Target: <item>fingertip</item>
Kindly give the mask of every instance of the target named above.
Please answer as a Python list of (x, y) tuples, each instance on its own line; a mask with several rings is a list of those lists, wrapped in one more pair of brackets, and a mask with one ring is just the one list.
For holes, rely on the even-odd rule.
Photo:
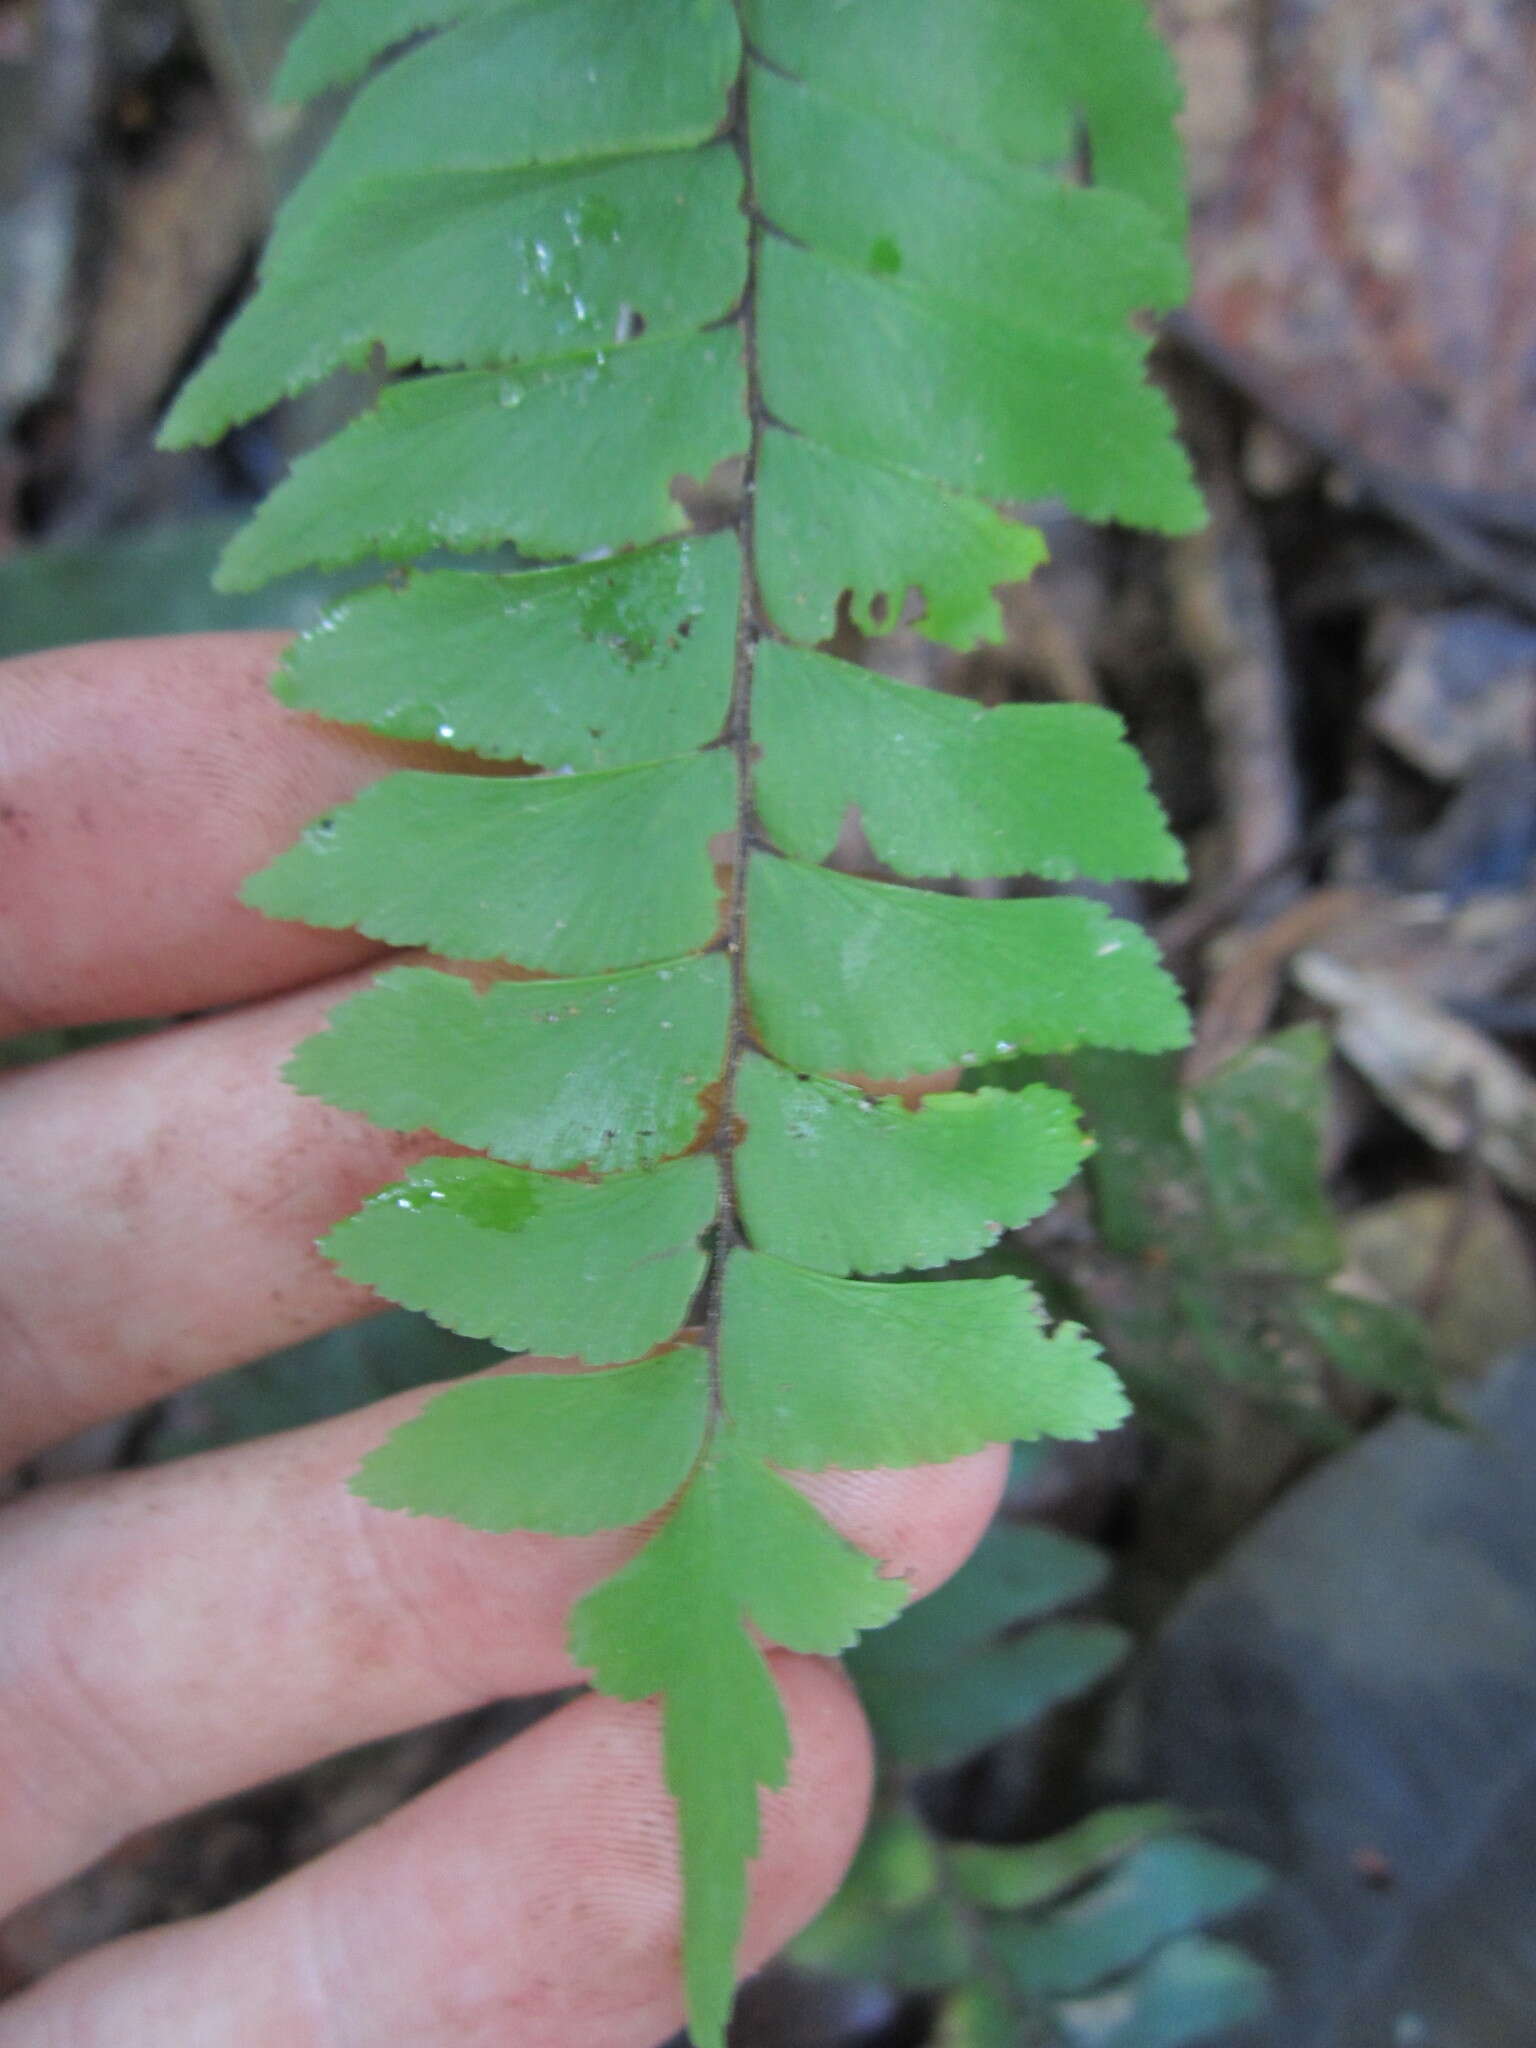
[(1009, 1469), (1009, 1447), (997, 1445), (949, 1463), (898, 1470), (833, 1471), (812, 1475), (795, 1475), (795, 1484), (853, 1544), (885, 1562), (892, 1572), (909, 1579), (916, 1599), (933, 1591), (961, 1568), (979, 1543), (1001, 1502)]
[(49, 651), (0, 663), (0, 758), (7, 794), (0, 820), (0, 1032), (197, 1011), (295, 987), (361, 963), (380, 949), (352, 932), (322, 932), (266, 919), (237, 900), (242, 881), (285, 848), (308, 820), (400, 766), (433, 763), (437, 754), (294, 714), (272, 698), (267, 682), (291, 634), (230, 632), (100, 643)]

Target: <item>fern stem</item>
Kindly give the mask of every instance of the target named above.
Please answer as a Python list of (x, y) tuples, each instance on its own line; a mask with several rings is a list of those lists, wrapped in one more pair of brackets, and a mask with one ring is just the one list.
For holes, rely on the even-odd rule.
[(741, 1065), (749, 1044), (746, 966), (748, 869), (754, 848), (753, 802), (752, 688), (757, 649), (765, 633), (756, 559), (756, 489), (767, 415), (762, 396), (756, 318), (763, 227), (755, 192), (747, 83), (747, 29), (737, 4), (744, 53), (731, 132), (744, 174), (743, 207), (748, 219), (748, 268), (737, 318), (742, 333), (749, 435), (736, 528), (743, 568), (731, 700), (722, 738), (735, 763), (736, 814), (730, 861), (731, 879), (723, 942), (730, 970), (730, 1022), (713, 1145), (719, 1173), (719, 1190), (707, 1298), (705, 1346), (710, 1363), (711, 1441), (726, 1414), (720, 1356), (724, 1274), (730, 1253), (742, 1243), (735, 1166), (735, 1109)]

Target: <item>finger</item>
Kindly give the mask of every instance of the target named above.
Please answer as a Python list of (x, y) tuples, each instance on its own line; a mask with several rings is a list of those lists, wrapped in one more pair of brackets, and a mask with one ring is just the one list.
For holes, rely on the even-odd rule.
[[(360, 1458), (428, 1398), (419, 1391), (332, 1422), (147, 1472), (31, 1494), (8, 1511), (0, 1551), (0, 1808), (16, 1840), (0, 1879), (0, 1912), (91, 1861), (128, 1832), (324, 1755), (498, 1698), (563, 1686), (578, 1678), (564, 1644), (570, 1605), (634, 1551), (632, 1531), (581, 1539), (483, 1534), (446, 1521), (382, 1513), (346, 1491)], [(979, 1538), (999, 1495), (1007, 1460), (1001, 1451), (918, 1472), (823, 1475), (807, 1488), (851, 1540), (926, 1590), (956, 1568)]]
[[(251, 1901), (200, 1922), (133, 1938), (97, 1951), (0, 2011), (0, 2048), (164, 2048), (312, 2048), (655, 2048), (681, 2024), (675, 1827), (662, 1786), (656, 1713), (583, 1699)], [(765, 1834), (742, 1963), (753, 1968), (803, 1926), (837, 1886), (862, 1827), (871, 1774), (868, 1740), (856, 1707), (835, 1671), (805, 1659), (774, 1659), (796, 1746), (789, 1789), (764, 1801)]]
[(336, 1003), (367, 983), (367, 974), (22, 1072), (0, 1082), (6, 1163), (0, 1198), (0, 1465), (197, 1379), (378, 1309), (379, 1298), (338, 1278), (314, 1241), (417, 1156), (456, 1149), (430, 1137), (402, 1138), (296, 1094), (279, 1077), (287, 1056)]
[(286, 636), (245, 633), (106, 643), (0, 662), (0, 1034), (36, 1027), (189, 1012), (296, 985), (354, 964), (380, 949), (355, 935), (319, 932), (267, 920), (236, 901), (241, 881), (283, 849), (307, 821), (399, 765), (442, 762), (441, 750), (393, 744), (283, 710), (270, 696), (267, 683)]

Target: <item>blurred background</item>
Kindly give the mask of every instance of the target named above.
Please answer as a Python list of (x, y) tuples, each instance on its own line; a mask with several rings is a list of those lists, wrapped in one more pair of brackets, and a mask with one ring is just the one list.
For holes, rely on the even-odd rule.
[[(839, 650), (984, 702), (1053, 697), (1108, 704), (1125, 715), (1193, 861), (1191, 888), (1117, 897), (1154, 927), (1196, 1003), (1198, 1040), (1187, 1062), (1074, 1060), (1064, 1075), (1105, 1137), (1091, 1173), (1056, 1214), (994, 1255), (1091, 1323), (1140, 1398), (1139, 1423), (1110, 1442), (1020, 1462), (1000, 1543), (924, 1638), (860, 1671), (888, 1760), (881, 1836), (838, 1915), (747, 1994), (741, 2048), (920, 2048), (927, 2042), (1158, 2048), (1202, 2038), (1261, 2048), (1513, 2048), (1536, 2039), (1536, 1521), (1528, 1476), (1536, 1437), (1536, 1081), (1536, 11), (1527, 0), (1163, 0), (1157, 9), (1187, 80), (1196, 291), (1159, 353), (1212, 505), (1206, 533), (1173, 543), (1051, 521), (1052, 567), (1008, 600), (1009, 644), (959, 660), (902, 637)], [(292, 14), (286, 0), (0, 0), (0, 655), (84, 639), (240, 624), (313, 625), (335, 588), (315, 578), (235, 601), (207, 587), (221, 542), (290, 461), (367, 397), (366, 379), (343, 377), (199, 454), (155, 453), (158, 415), (250, 286), (266, 222), (335, 111), (272, 110), (264, 94)], [(350, 1757), (126, 1844), (104, 1867), (0, 1927), (0, 1990), (15, 1988), (100, 1939), (233, 1901), (519, 1728), (533, 1709), (508, 1705)], [(161, 1458), (304, 1422), (477, 1362), (474, 1348), (394, 1314), (209, 1384), (53, 1454), (15, 1483)], [(961, 1947), (939, 1867), (954, 1838), (1003, 1847), (1064, 1842), (1050, 1880), (1019, 1859), (971, 1878)], [(973, 1983), (976, 1934), (1004, 1953), (1011, 1987), (1001, 2022)], [(0, 1051), (0, 1061), (56, 1057), (83, 1035), (54, 1034)], [(1151, 1816), (1081, 1833), (1128, 1800), (1177, 1803)], [(1273, 1971), (1263, 2015), (1253, 1961)]]

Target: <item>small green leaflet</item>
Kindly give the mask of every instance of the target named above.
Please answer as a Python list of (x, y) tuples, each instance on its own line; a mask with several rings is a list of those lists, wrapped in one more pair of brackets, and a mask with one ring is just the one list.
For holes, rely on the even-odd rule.
[(385, 176), (562, 165), (654, 150), (695, 147), (708, 141), (723, 117), (741, 51), (734, 13), (725, 0), (649, 0), (642, 11), (626, 0), (571, 0), (555, 5), (483, 4), (452, 10), (472, 18), (406, 56), (357, 94), (329, 149), (283, 210), (270, 259), (286, 255), (348, 191)]
[(1169, 1065), (1086, 1051), (1044, 1070), (1071, 1087), (1094, 1128), (1115, 1135), (1093, 1157), (1088, 1177), (1102, 1237), (1113, 1261), (1080, 1279), (1084, 1307), (1125, 1377), (1174, 1429), (1209, 1426), (1214, 1376), (1285, 1415), (1289, 1426), (1334, 1441), (1343, 1427), (1320, 1393), (1329, 1370), (1453, 1423), (1421, 1320), (1401, 1306), (1349, 1291), (1344, 1247), (1324, 1182), (1328, 1040), (1315, 1026), (1303, 1025), (1259, 1041), (1187, 1089)]
[(1017, 1279), (863, 1284), (814, 1273), (757, 1253), (736, 1253), (727, 1266), (721, 1348), (725, 1401), (744, 1439), (775, 1462), (807, 1470), (869, 1464), (898, 1467), (937, 1462), (1015, 1438), (1089, 1438), (1123, 1421), (1127, 1408), (1119, 1384), (1084, 1333), (1069, 1324), (1048, 1337), (1038, 1297)]
[(934, 2048), (1015, 2048), (1017, 2033), (1014, 2016), (996, 1991), (983, 1984), (971, 1984), (947, 2001), (937, 2016), (937, 2030), (933, 2038)]
[[(764, 395), (771, 412), (848, 456), (891, 464), (991, 500), (1031, 500), (1053, 495), (1087, 518), (1187, 530), (1203, 523), (1203, 508), (1184, 457), (1171, 440), (1168, 402), (1141, 380), (1142, 348), (1130, 333), (1083, 340), (1054, 328), (991, 330), (892, 277), (866, 277), (783, 242), (769, 241), (762, 259)], [(839, 336), (860, 335), (858, 350), (838, 346)]]
[(983, 901), (899, 888), (793, 862), (765, 859), (754, 862), (749, 903), (756, 936), (749, 967), (753, 1015), (767, 1050), (799, 1071), (890, 1076), (995, 1060), (1022, 1051), (1066, 1050), (1085, 1042), (1147, 1052), (1180, 1046), (1188, 1037), (1187, 1019), (1177, 991), (1156, 963), (1155, 947), (1139, 928), (1114, 919), (1098, 904), (1077, 897)]
[(929, 638), (960, 649), (1004, 636), (997, 586), (1027, 579), (1047, 556), (1039, 533), (1008, 520), (980, 500), (881, 465), (857, 462), (808, 438), (769, 431), (761, 455), (758, 547), (760, 584), (766, 614), (777, 627), (798, 640), (820, 640), (834, 633), (840, 596), (848, 592), (850, 615), (865, 632), (885, 632), (903, 616), (909, 591), (923, 594), (922, 628)]
[[(642, 328), (653, 338), (684, 335), (728, 312), (745, 282), (746, 239), (729, 211), (741, 192), (740, 167), (733, 151), (720, 147), (693, 155), (641, 158), (587, 172), (532, 174), (519, 170), (454, 174), (430, 181), (380, 179), (337, 205), (302, 242), (270, 291), (257, 298), (171, 413), (163, 437), (173, 445), (191, 445), (218, 419), (251, 416), (345, 365), (362, 370), (377, 345), (391, 366), (508, 363), (624, 343)], [(627, 208), (668, 223), (674, 240), (660, 266), (622, 233)]]
[(1264, 1270), (1315, 1278), (1328, 1278), (1345, 1263), (1345, 1248), (1320, 1169), (1330, 1115), (1328, 1035), (1314, 1026), (1301, 1026), (1250, 1045), (1191, 1090), (1187, 1111), (1210, 1193), (1210, 1219), (1230, 1254)]
[(831, 855), (848, 806), (856, 804), (873, 852), (884, 865), (907, 877), (957, 874), (977, 878), (1030, 872), (1055, 879), (1141, 877), (1171, 882), (1184, 878), (1184, 860), (1151, 793), (1145, 771), (1113, 713), (1082, 705), (1003, 706), (994, 709), (882, 677), (821, 655), (768, 642), (759, 652), (755, 693), (756, 722), (763, 753), (756, 790), (763, 824), (782, 852), (817, 862)]
[(397, 1131), (429, 1129), (466, 1147), (556, 1173), (581, 1168), (625, 1173), (688, 1150), (704, 1122), (702, 1091), (724, 1062), (730, 1006), (725, 961), (709, 956), (609, 977), (500, 983), (479, 994), (465, 978), (424, 968), (395, 968), (331, 1014), (327, 1030), (303, 1042), (284, 1071), (293, 1086)]
[(1080, 0), (970, 0), (939, 12), (924, 0), (843, 0), (829, 19), (819, 0), (749, 0), (744, 13), (752, 45), (776, 67), (869, 111), (892, 115), (946, 149), (989, 165), (1017, 163), (1056, 170), (1070, 162), (1079, 122), (1092, 147), (1095, 187), (1129, 194), (1150, 207), (1166, 240), (1179, 241), (1185, 216), (1183, 168), (1175, 121), (1182, 99), (1172, 57), (1157, 39), (1142, 0), (1096, 0), (1092, 37), (1083, 34)]
[(1145, 1842), (1174, 1833), (1186, 1824), (1177, 1810), (1162, 1804), (1105, 1808), (1053, 1838), (1019, 1847), (957, 1846), (951, 1852), (951, 1867), (957, 1885), (968, 1898), (989, 1910), (1018, 1913), (1067, 1892), (1114, 1865), (1123, 1855)]
[(474, 1158), (424, 1160), (331, 1233), (323, 1247), (346, 1279), (387, 1288), (393, 1298), (463, 1335), (492, 1340), (512, 1350), (578, 1357), (598, 1365), (632, 1360), (677, 1332), (706, 1267), (698, 1240), (715, 1215), (718, 1176), (712, 1159), (693, 1158), (589, 1186)]
[(737, 1190), (748, 1235), (759, 1249), (804, 1266), (836, 1274), (878, 1274), (935, 1267), (979, 1254), (1002, 1234), (1039, 1216), (1080, 1165), (1087, 1152), (1070, 1098), (1049, 1088), (929, 1096), (916, 1114), (894, 1099), (877, 1101), (838, 1081), (796, 1078), (774, 1062), (753, 1056), (743, 1066), (736, 1101), (747, 1130), (736, 1158)]
[[(815, 650), (847, 618), (873, 635), (906, 623), (957, 649), (1002, 636), (999, 588), (1030, 576), (1046, 550), (1015, 508), (1039, 499), (1180, 532), (1201, 516), (1166, 404), (1146, 379), (1147, 313), (1175, 302), (1185, 280), (1173, 73), (1136, 0), (1098, 0), (1090, 36), (1068, 0), (439, 0), (317, 0), (280, 81), (295, 97), (362, 80), (326, 151), (283, 209), (254, 294), (167, 421), (168, 442), (203, 441), (352, 365), (384, 374), (378, 401), (296, 464), (224, 558), (221, 581), (242, 590), (302, 567), (367, 565), (373, 579), (287, 652), (276, 687), (286, 705), (440, 751), (319, 819), (244, 892), (257, 909), (436, 956), (389, 969), (292, 1057), (289, 1080), (327, 1102), (481, 1156), (432, 1156), (331, 1231), (324, 1248), (347, 1276), (506, 1348), (580, 1363), (492, 1375), (443, 1393), (365, 1463), (358, 1490), (389, 1509), (558, 1534), (658, 1521), (643, 1550), (573, 1617), (576, 1656), (621, 1698), (660, 1697), (683, 1843), (689, 2017), (698, 2048), (722, 2048), (762, 1787), (784, 1782), (789, 1734), (755, 1636), (830, 1655), (895, 1615), (906, 1591), (838, 1537), (777, 1469), (924, 1463), (1020, 1435), (1083, 1438), (1120, 1422), (1124, 1396), (1081, 1329), (1054, 1328), (1023, 1281), (943, 1276), (1042, 1212), (1085, 1154), (1069, 1102), (1048, 1085), (935, 1094), (944, 1070), (1089, 1045), (1166, 1052), (1186, 1040), (1184, 1007), (1144, 933), (1090, 901), (1010, 887), (1180, 877), (1180, 857), (1117, 722), (1083, 706), (979, 707), (874, 676)], [(965, 1726), (927, 1714), (926, 1738), (968, 1741), (996, 1709), (996, 1652), (1037, 1699), (1120, 1654), (1103, 1626), (1053, 1621), (1055, 1633), (966, 1655)], [(853, 813), (892, 883), (824, 867)], [(919, 1108), (870, 1098), (855, 1080), (927, 1078)], [(995, 898), (906, 886), (930, 879), (1001, 882)]]
[[(548, 557), (583, 554), (605, 544), (655, 540), (684, 524), (669, 487), (677, 473), (701, 477), (734, 451), (739, 431), (740, 358), (730, 336), (706, 335), (631, 345), (597, 361), (578, 358), (502, 372), (464, 371), (390, 387), (376, 409), (304, 459), (229, 548), (219, 571), (221, 588), (243, 591), (307, 565), (343, 566), (371, 556), (406, 561), (436, 547), (472, 553), (514, 542), (526, 555)], [(594, 504), (586, 482), (596, 472), (605, 476), (605, 498)]]
[(931, 1836), (909, 1806), (880, 1811), (838, 1898), (794, 1948), (795, 1960), (809, 1969), (874, 1978), (896, 1989), (944, 1995), (935, 2039), (947, 2048), (1017, 2048), (1021, 2041), (1049, 2040), (1066, 2048), (1190, 2048), (1260, 2014), (1267, 2002), (1265, 1973), (1241, 1952), (1198, 1930), (1251, 1904), (1267, 1881), (1258, 1865), (1186, 1835), (1183, 1816), (1161, 1807), (1111, 1807), (1059, 1835), (1019, 1847), (983, 1848)]
[(726, 717), (740, 576), (739, 552), (732, 536), (722, 535), (639, 550), (592, 564), (506, 576), (445, 571), (416, 576), (405, 587), (377, 586), (346, 602), (288, 651), (273, 687), (284, 703), (403, 739), (433, 741), (492, 759), (579, 770), (638, 765), (681, 754), (714, 739)]
[(1192, 2048), (1192, 2044), (1215, 2041), (1230, 2030), (1262, 2017), (1270, 2001), (1270, 1982), (1266, 1971), (1239, 1947), (1193, 1933), (1167, 1944), (1117, 1987), (1109, 2015), (1105, 2013), (1106, 1996), (1100, 1991), (1062, 2007), (1069, 2048)]
[(368, 1456), (354, 1481), (354, 1490), (378, 1506), (455, 1519), (477, 1529), (579, 1535), (637, 1523), (666, 1506), (687, 1479), (707, 1434), (709, 1414), (708, 1359), (696, 1347), (680, 1346), (655, 1359), (609, 1371), (562, 1374), (526, 1372), (490, 1377), (462, 1385), (428, 1403), (423, 1413)]
[(880, 1750), (893, 1765), (920, 1771), (955, 1766), (1096, 1687), (1123, 1662), (1128, 1646), (1123, 1630), (1100, 1621), (1050, 1621), (1024, 1635), (991, 1645), (984, 1654), (963, 1660), (935, 1683), (878, 1688), (865, 1695)]
[[(562, 777), (481, 778), (408, 771), (388, 777), (308, 828), (302, 840), (246, 886), (244, 901), (274, 917), (301, 917), (315, 926), (351, 926), (396, 946), (428, 945), (465, 960), (504, 958), (550, 974), (589, 974), (667, 958), (707, 944), (719, 920), (708, 839), (731, 824), (731, 767), (722, 753), (703, 753), (645, 767)], [(408, 864), (397, 857), (402, 844), (414, 850)], [(516, 894), (505, 887), (509, 872), (517, 875)]]
[[(1095, 186), (1074, 186), (1031, 165), (977, 161), (918, 138), (897, 120), (869, 114), (764, 69), (752, 81), (752, 116), (759, 175), (775, 189), (779, 222), (790, 235), (858, 269), (904, 279), (985, 319), (1017, 324), (1118, 322), (1147, 307), (1177, 304), (1188, 290), (1188, 268), (1180, 242), (1167, 235), (1142, 201)], [(945, 228), (957, 216), (974, 223), (975, 233), (959, 238)]]

